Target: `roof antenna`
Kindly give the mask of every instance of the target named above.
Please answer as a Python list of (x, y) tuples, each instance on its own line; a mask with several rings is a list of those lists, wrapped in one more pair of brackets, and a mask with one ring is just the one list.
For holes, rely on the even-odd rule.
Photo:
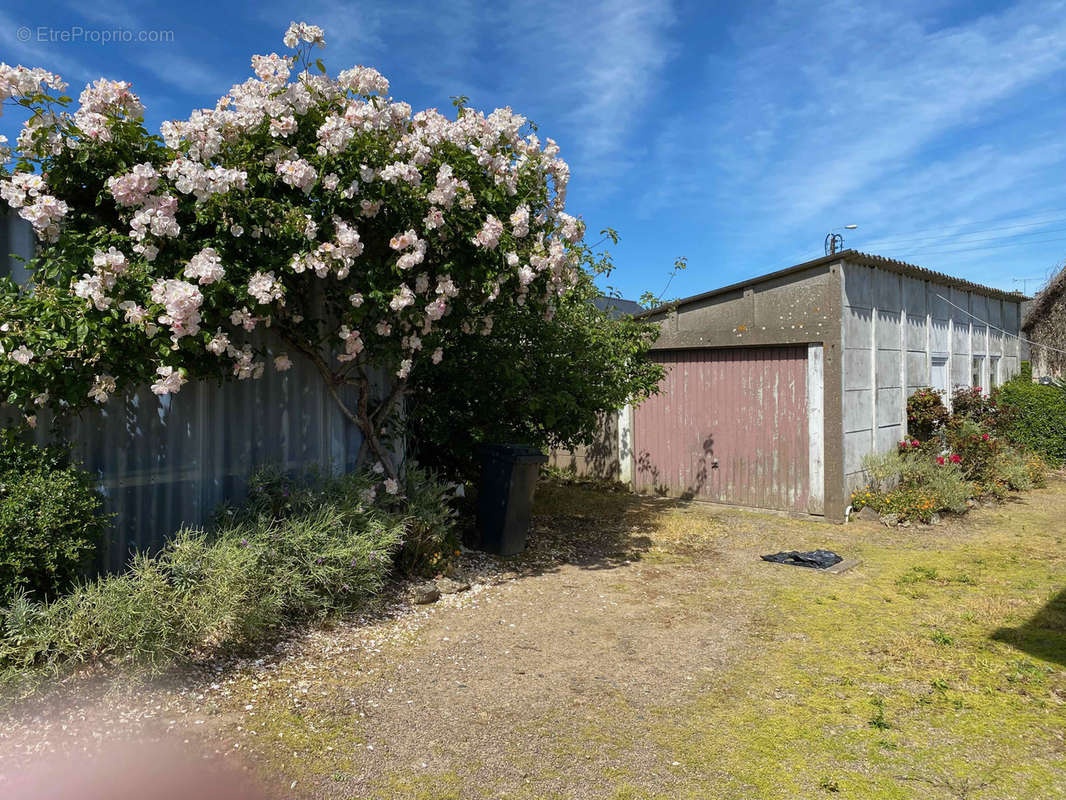
[(830, 256), (835, 254), (843, 250), (844, 239), (842, 234), (838, 232), (841, 230), (853, 230), (859, 227), (855, 224), (844, 225), (843, 229), (835, 229), (826, 235), (825, 240), (825, 255)]

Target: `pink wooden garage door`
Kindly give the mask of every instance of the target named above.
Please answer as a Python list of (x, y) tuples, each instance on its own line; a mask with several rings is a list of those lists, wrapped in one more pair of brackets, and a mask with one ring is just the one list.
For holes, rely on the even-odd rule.
[(705, 500), (761, 508), (807, 512), (808, 496), (807, 346), (797, 347), (752, 348), (658, 351), (651, 356), (667, 368), (660, 392), (637, 407), (634, 420), (635, 478), (637, 489), (690, 495)]

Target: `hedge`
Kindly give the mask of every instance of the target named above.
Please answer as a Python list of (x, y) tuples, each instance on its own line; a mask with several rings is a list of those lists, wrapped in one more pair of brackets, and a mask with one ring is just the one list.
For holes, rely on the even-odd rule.
[(1040, 453), (1052, 466), (1061, 466), (1066, 463), (1066, 390), (1053, 386), (1037, 384), (1021, 377), (1004, 384), (1000, 389), (996, 398), (1001, 407), (1009, 413), (1003, 415), (1002, 432), (1016, 444)]

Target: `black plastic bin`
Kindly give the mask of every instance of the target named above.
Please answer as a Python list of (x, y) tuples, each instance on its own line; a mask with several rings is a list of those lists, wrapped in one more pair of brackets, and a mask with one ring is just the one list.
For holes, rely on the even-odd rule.
[(478, 499), (478, 548), (484, 551), (501, 555), (514, 555), (524, 550), (531, 517), (532, 501), (540, 465), (547, 462), (548, 458), (535, 448), (524, 445), (488, 445), (479, 448), (482, 470)]

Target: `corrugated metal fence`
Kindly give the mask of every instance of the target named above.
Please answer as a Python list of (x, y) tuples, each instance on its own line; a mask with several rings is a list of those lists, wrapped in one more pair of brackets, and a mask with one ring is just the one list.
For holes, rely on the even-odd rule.
[[(114, 398), (99, 409), (87, 410), (62, 431), (74, 443), (74, 454), (97, 479), (116, 520), (99, 565), (108, 569), (121, 569), (133, 549), (154, 549), (182, 525), (202, 525), (222, 501), (239, 500), (245, 491), (248, 475), (259, 465), (273, 465), (298, 472), (315, 466), (335, 472), (353, 469), (361, 443), (360, 431), (344, 417), (310, 362), (290, 352), (294, 367), (281, 374), (268, 367), (263, 379), (219, 384), (189, 382), (177, 395), (157, 397), (146, 388), (124, 398)], [(8, 217), (0, 227), (6, 229), (0, 240), (7, 248), (25, 240), (17, 231), (22, 221)], [(36, 434), (42, 442), (50, 437), (48, 420), (42, 415)], [(19, 270), (9, 262), (7, 272), (17, 279)]]

